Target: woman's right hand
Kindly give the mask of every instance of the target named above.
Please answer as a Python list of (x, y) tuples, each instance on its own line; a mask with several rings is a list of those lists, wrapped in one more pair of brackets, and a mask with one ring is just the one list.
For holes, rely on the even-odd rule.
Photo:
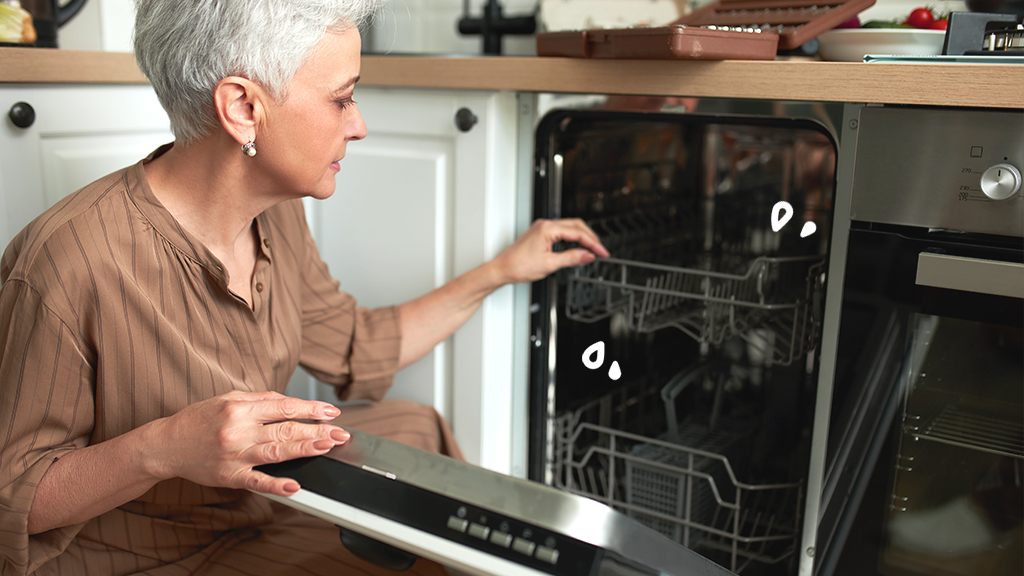
[[(252, 469), (256, 466), (324, 454), (337, 445), (345, 443), (350, 437), (348, 432), (326, 423), (341, 414), (337, 408), (325, 402), (308, 401), (284, 396), (275, 392), (248, 392), (234, 391), (189, 406), (172, 416), (153, 422), (148, 450), (153, 472), (161, 479), (180, 477), (206, 486), (245, 489), (287, 497), (299, 490), (299, 485), (294, 479), (274, 477)], [(318, 423), (303, 423), (295, 420), (314, 420)]]

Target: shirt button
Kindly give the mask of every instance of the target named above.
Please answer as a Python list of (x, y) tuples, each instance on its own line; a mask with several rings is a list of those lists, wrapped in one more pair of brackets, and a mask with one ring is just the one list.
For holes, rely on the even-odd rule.
[(263, 293), (262, 292), (264, 288), (264, 287), (262, 283), (258, 283), (257, 282), (256, 287), (257, 292)]

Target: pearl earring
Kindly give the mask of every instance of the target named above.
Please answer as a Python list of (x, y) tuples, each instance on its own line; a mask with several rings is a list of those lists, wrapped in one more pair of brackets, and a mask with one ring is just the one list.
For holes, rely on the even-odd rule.
[(242, 146), (242, 150), (244, 154), (250, 157), (254, 157), (257, 153), (257, 151), (254, 143), (250, 138), (249, 142)]

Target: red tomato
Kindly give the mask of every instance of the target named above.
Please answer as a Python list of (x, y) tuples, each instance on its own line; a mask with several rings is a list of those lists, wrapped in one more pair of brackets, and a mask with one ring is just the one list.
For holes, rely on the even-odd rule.
[(922, 7), (914, 9), (909, 15), (906, 21), (906, 23), (916, 28), (925, 29), (930, 29), (935, 20), (932, 12), (928, 8)]
[(861, 23), (858, 17), (854, 16), (835, 27), (838, 29), (855, 29), (861, 27)]
[(948, 19), (943, 19), (934, 21), (930, 28), (934, 30), (947, 30), (948, 23)]

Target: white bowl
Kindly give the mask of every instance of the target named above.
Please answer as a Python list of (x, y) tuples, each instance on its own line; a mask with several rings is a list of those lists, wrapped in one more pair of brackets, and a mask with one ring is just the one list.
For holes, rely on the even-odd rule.
[(823, 33), (818, 37), (820, 44), (820, 54), (823, 60), (855, 62), (862, 62), (865, 55), (937, 55), (941, 53), (945, 31), (904, 28), (863, 28), (859, 29), (836, 29)]

